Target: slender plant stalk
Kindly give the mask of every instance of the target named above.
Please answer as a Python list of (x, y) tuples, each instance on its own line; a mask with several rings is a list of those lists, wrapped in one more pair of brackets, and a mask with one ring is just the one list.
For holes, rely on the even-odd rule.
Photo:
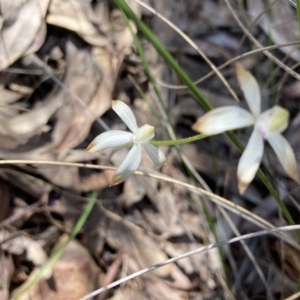
[[(148, 63), (143, 50), (141, 44), (130, 23), (129, 19), (125, 13), (122, 9), (120, 9), (123, 15), (124, 20), (128, 28), (129, 29), (134, 41), (134, 44), (141, 60), (144, 70), (149, 81), (152, 85), (155, 93), (163, 109), (165, 114), (167, 117), (168, 122), (172, 127), (174, 133), (176, 136), (176, 133), (173, 126), (170, 118), (166, 108), (164, 104), (163, 98), (162, 98), (160, 93), (157, 87), (156, 82), (148, 65)], [(170, 138), (170, 134), (165, 130), (166, 132), (169, 136)]]
[(73, 240), (79, 232), (85, 223), (96, 201), (98, 195), (98, 191), (94, 191), (91, 195), (91, 196), (83, 212), (74, 227), (68, 238), (56, 251), (49, 259), (47, 262), (40, 270), (24, 287), (19, 293), (12, 298), (14, 300), (20, 299), (22, 295), (32, 288), (43, 276), (55, 263), (61, 256), (65, 250), (71, 240)]
[(300, 33), (300, 0), (296, 0), (296, 7), (298, 20), (299, 30), (299, 35)]
[[(152, 85), (165, 114), (175, 136), (176, 138), (176, 132), (159, 91), (157, 87), (156, 82), (153, 76), (147, 60), (140, 42), (136, 34), (132, 28), (129, 20), (127, 16), (124, 11), (120, 9), (122, 13), (124, 20), (132, 35), (138, 53), (140, 57), (146, 74), (149, 81)], [(182, 144), (193, 142), (207, 137), (208, 136), (203, 134), (199, 134), (194, 136), (186, 138), (174, 140), (154, 141), (149, 142), (154, 145), (159, 146), (168, 145), (175, 146), (181, 158), (181, 150), (178, 146)], [(213, 219), (208, 210), (204, 199), (200, 196), (199, 198), (201, 202), (208, 224), (214, 236), (216, 241), (218, 241), (218, 237), (216, 232), (215, 225), (212, 220)], [(182, 163), (186, 170), (188, 175), (195, 180), (194, 176), (189, 167), (182, 158)], [(225, 269), (224, 260), (224, 254), (222, 250), (223, 249), (219, 249), (220, 256), (222, 261)], [(168, 130), (165, 130), (169, 137), (172, 137)], [(143, 98), (146, 99), (146, 98), (143, 92), (142, 93)], [(154, 112), (155, 116), (157, 114)]]
[(150, 141), (151, 144), (157, 146), (170, 146), (174, 145), (174, 146), (188, 143), (203, 139), (209, 136), (204, 134), (203, 134), (199, 134), (191, 137), (181, 139), (173, 140), (152, 141)]
[[(114, 0), (119, 9), (125, 13), (127, 17), (133, 21), (136, 25), (138, 29), (153, 46), (164, 59), (176, 73), (181, 80), (189, 89), (204, 108), (208, 111), (212, 110), (214, 108), (210, 103), (199, 90), (183, 69), (179, 66), (177, 62), (173, 57), (162, 44), (155, 35), (144, 22), (139, 19), (127, 4), (124, 0)], [(259, 169), (257, 174), (263, 182), (276, 201), (279, 207), (285, 216), (288, 221), (291, 225), (295, 224), (294, 220), (276, 191), (271, 184), (261, 169)], [(235, 144), (239, 151), (244, 152), (244, 147), (238, 139), (230, 130), (227, 134), (234, 144)], [(300, 232), (297, 231), (298, 237), (300, 241)], [(296, 1), (300, 3), (300, 0)]]

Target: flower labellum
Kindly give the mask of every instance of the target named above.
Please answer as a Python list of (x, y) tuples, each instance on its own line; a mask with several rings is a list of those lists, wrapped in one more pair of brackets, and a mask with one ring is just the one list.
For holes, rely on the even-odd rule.
[(166, 161), (164, 154), (157, 148), (148, 142), (155, 136), (155, 131), (154, 127), (146, 124), (141, 127), (138, 127), (135, 117), (131, 109), (122, 101), (117, 100), (112, 102), (112, 108), (124, 122), (131, 131), (132, 132), (127, 132), (119, 130), (111, 130), (98, 135), (91, 143), (86, 150), (90, 152), (95, 152), (114, 147), (125, 146), (132, 146), (125, 159), (119, 167), (114, 175), (110, 186), (121, 183), (136, 171), (141, 161), (142, 153), (142, 149), (144, 149), (155, 165), (157, 167), (164, 165)]
[(236, 63), (236, 70), (237, 79), (249, 107), (250, 112), (240, 107), (232, 106), (217, 108), (200, 117), (192, 127), (195, 131), (209, 135), (219, 134), (227, 131), (250, 126), (255, 126), (252, 134), (239, 162), (237, 174), (238, 180), (238, 186), (240, 193), (243, 193), (253, 179), (258, 169), (262, 159), (264, 147), (263, 139), (267, 140), (273, 149), (286, 173), (295, 181), (299, 182), (297, 171), (297, 164), (294, 153), (289, 143), (281, 134), (288, 126), (289, 112), (285, 109), (277, 105), (261, 114), (261, 96), (259, 86), (254, 76), (239, 63)]

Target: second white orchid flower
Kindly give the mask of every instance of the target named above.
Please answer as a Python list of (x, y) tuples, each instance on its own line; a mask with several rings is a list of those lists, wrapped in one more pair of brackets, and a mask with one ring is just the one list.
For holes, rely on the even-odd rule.
[(239, 162), (237, 174), (238, 180), (238, 186), (240, 193), (243, 193), (253, 179), (258, 169), (262, 159), (264, 147), (263, 139), (266, 139), (270, 144), (278, 158), (283, 168), (288, 175), (298, 182), (297, 165), (294, 153), (289, 143), (281, 134), (288, 126), (289, 112), (285, 109), (277, 105), (261, 114), (261, 98), (259, 86), (253, 75), (239, 63), (235, 65), (238, 82), (250, 109), (250, 112), (242, 108), (234, 106), (221, 107), (213, 110), (200, 117), (193, 126), (194, 130), (208, 135), (212, 135), (222, 133), (227, 131), (250, 126), (255, 126), (252, 134)]
[(166, 159), (163, 153), (157, 148), (148, 142), (155, 136), (154, 127), (146, 124), (139, 128), (137, 125), (136, 119), (131, 109), (122, 101), (117, 100), (112, 102), (112, 108), (132, 132), (128, 132), (119, 130), (110, 130), (99, 135), (91, 142), (86, 151), (95, 152), (114, 147), (125, 146), (132, 146), (132, 147), (125, 159), (119, 167), (114, 175), (110, 186), (118, 184), (122, 182), (136, 171), (141, 161), (142, 153), (142, 149), (144, 148), (146, 152), (156, 166), (159, 167), (165, 164)]

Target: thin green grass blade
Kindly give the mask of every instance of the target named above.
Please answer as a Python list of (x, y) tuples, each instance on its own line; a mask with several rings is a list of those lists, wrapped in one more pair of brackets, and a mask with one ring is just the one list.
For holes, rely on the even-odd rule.
[[(162, 98), (151, 71), (146, 58), (144, 52), (137, 36), (133, 30), (133, 29), (125, 12), (121, 9), (122, 14), (125, 22), (130, 31), (134, 41), (134, 44), (139, 55), (145, 72), (148, 79), (151, 84), (158, 99), (167, 117), (168, 122), (172, 127), (174, 133), (176, 136), (176, 133), (171, 121), (170, 117), (164, 104), (164, 102)], [(167, 130), (165, 128), (165, 132), (168, 134), (169, 138), (170, 136)]]
[(91, 194), (91, 196), (83, 212), (74, 227), (68, 238), (57, 250), (49, 259), (47, 263), (43, 266), (33, 279), (29, 282), (24, 287), (19, 293), (12, 298), (12, 300), (16, 300), (18, 299), (25, 293), (32, 288), (55, 263), (60, 257), (63, 253), (71, 240), (73, 240), (80, 231), (83, 226), (85, 223), (97, 199), (98, 193), (99, 192), (95, 191)]
[[(181, 80), (189, 89), (204, 108), (208, 111), (212, 110), (214, 108), (210, 103), (199, 90), (197, 87), (185, 72), (178, 64), (171, 54), (167, 50), (158, 39), (155, 35), (148, 27), (144, 22), (139, 19), (127, 4), (124, 0), (114, 0), (116, 4), (122, 12), (126, 14), (127, 18), (131, 19), (136, 25), (138, 29), (145, 37), (155, 48), (158, 52), (164, 59), (169, 66), (175, 71), (177, 75)], [(295, 224), (294, 220), (276, 191), (260, 168), (257, 173), (265, 185), (276, 201), (279, 207), (283, 213), (290, 224), (293, 225)], [(235, 144), (239, 151), (244, 152), (244, 147), (238, 139), (230, 130), (227, 134), (234, 144)], [(300, 232), (297, 231), (297, 235), (300, 241)]]
[(296, 6), (297, 14), (299, 29), (299, 35), (300, 33), (300, 0), (296, 0)]
[[(126, 15), (122, 9), (120, 9), (123, 15), (124, 20), (131, 33), (133, 37), (135, 46), (141, 59), (143, 66), (149, 81), (153, 86), (155, 92), (167, 116), (167, 120), (172, 128), (175, 135), (176, 135), (175, 129), (171, 121), (169, 114), (164, 105), (164, 103), (151, 71), (139, 40), (137, 36), (133, 30), (130, 24), (129, 20)], [(153, 141), (150, 143), (157, 146), (162, 145), (171, 145), (175, 146), (181, 158), (181, 149), (178, 145), (187, 143), (202, 139), (208, 137), (204, 134), (200, 134), (195, 136), (174, 141), (170, 140), (171, 141)], [(204, 200), (203, 197), (200, 197), (201, 204), (207, 221), (210, 229), (213, 234), (216, 241), (219, 241), (216, 231), (215, 224), (212, 220), (213, 220), (212, 216), (211, 216)], [(184, 160), (181, 160), (189, 176), (195, 180), (194, 176), (189, 168), (184, 162)], [(224, 261), (224, 254), (221, 248), (219, 252), (224, 269), (225, 268)], [(145, 100), (145, 95), (142, 95)], [(167, 130), (164, 131), (168, 134)]]

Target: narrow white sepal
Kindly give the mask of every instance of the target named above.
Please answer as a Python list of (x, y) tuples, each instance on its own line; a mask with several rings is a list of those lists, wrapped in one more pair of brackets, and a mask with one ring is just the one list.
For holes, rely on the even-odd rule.
[(117, 130), (112, 130), (103, 133), (97, 136), (90, 144), (87, 149), (87, 151), (92, 152), (103, 150), (108, 148), (117, 147), (128, 144), (129, 143), (133, 141), (134, 134), (130, 132), (128, 132)]
[(295, 156), (293, 150), (288, 142), (282, 135), (278, 133), (274, 133), (266, 138), (270, 144), (279, 160), (283, 168), (288, 175), (293, 179), (299, 183), (299, 179), (297, 169), (297, 164)]
[(242, 195), (246, 189), (255, 176), (261, 162), (263, 153), (264, 146), (263, 139), (260, 133), (254, 130), (251, 135), (250, 139), (247, 145), (245, 150), (242, 155), (238, 165), (237, 178), (238, 176), (238, 185), (239, 191)]
[(259, 86), (257, 81), (254, 76), (239, 63), (236, 63), (236, 73), (238, 82), (246, 100), (250, 110), (255, 117), (259, 116), (261, 112), (261, 95)]
[(149, 144), (145, 144), (144, 147), (145, 150), (148, 155), (153, 162), (156, 167), (160, 167), (164, 165), (166, 162), (166, 158), (164, 154), (163, 154), (161, 150), (160, 150), (156, 147), (151, 144), (147, 143)]
[(128, 105), (123, 102), (119, 100), (116, 100), (112, 101), (112, 108), (118, 115), (130, 130), (134, 133), (138, 130), (136, 119), (132, 111)]
[(126, 157), (122, 163), (117, 170), (114, 176), (110, 185), (112, 186), (113, 185), (118, 184), (124, 181), (125, 180), (137, 170), (140, 163), (141, 162), (142, 146), (141, 144), (135, 144), (128, 153)]
[(245, 127), (253, 125), (255, 121), (253, 115), (246, 110), (239, 107), (233, 106), (228, 106), (224, 107), (217, 108), (207, 113), (203, 116), (199, 118), (193, 126), (192, 129), (198, 132), (210, 135), (222, 133), (227, 131)]

